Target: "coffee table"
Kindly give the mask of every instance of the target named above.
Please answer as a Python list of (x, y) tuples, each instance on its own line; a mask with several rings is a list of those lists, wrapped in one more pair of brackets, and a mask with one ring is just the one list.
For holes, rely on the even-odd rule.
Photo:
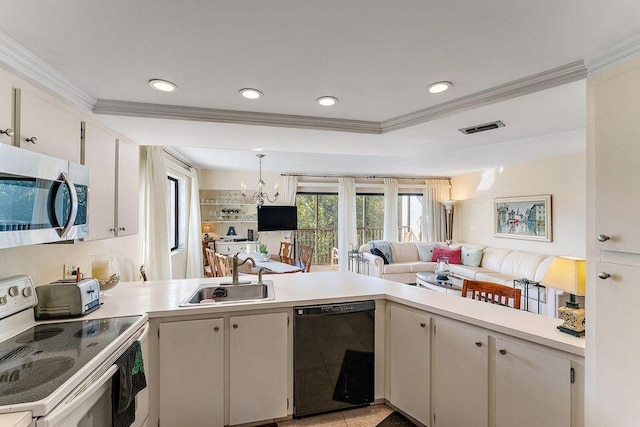
[(450, 274), (447, 280), (438, 280), (436, 274), (433, 272), (420, 272), (416, 274), (416, 283), (418, 287), (422, 287), (439, 292), (457, 295), (461, 295), (463, 279)]

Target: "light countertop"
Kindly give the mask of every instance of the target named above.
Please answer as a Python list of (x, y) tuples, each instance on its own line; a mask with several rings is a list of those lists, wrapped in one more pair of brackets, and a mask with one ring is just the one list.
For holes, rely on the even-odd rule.
[(275, 299), (271, 301), (214, 304), (191, 307), (178, 307), (199, 284), (229, 282), (231, 278), (215, 278), (121, 283), (106, 293), (102, 300), (103, 306), (88, 316), (88, 318), (114, 317), (148, 313), (150, 318), (196, 315), (278, 308), (288, 308), (299, 305), (310, 305), (374, 299), (384, 299), (464, 322), (518, 338), (523, 339), (580, 356), (584, 356), (585, 340), (560, 332), (556, 328), (562, 320), (485, 303), (373, 277), (347, 272), (320, 272), (316, 273), (285, 274), (265, 276), (265, 280), (274, 281)]

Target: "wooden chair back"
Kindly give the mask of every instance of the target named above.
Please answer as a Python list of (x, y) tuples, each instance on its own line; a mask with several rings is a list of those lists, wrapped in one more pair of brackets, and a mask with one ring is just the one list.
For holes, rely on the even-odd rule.
[(303, 272), (310, 272), (311, 264), (312, 266), (314, 248), (311, 246), (299, 246), (299, 254), (298, 263), (300, 267), (304, 268)]
[(331, 256), (330, 261), (331, 269), (333, 270), (338, 268), (338, 248), (334, 247), (331, 250)]
[(521, 299), (521, 289), (517, 288), (513, 288), (493, 283), (480, 281), (464, 280), (461, 296), (495, 304), (512, 307), (516, 309), (520, 309)]
[(283, 240), (280, 244), (279, 254), (280, 260), (281, 262), (293, 265), (294, 264), (293, 253), (293, 244), (289, 242), (285, 242)]
[(215, 260), (214, 262), (216, 274), (217, 277), (224, 277), (231, 276), (232, 274), (230, 266), (229, 257), (215, 252)]
[(205, 268), (205, 276), (208, 277), (214, 277), (216, 276), (215, 269), (215, 252), (211, 249), (207, 247), (205, 249), (205, 257), (206, 261)]

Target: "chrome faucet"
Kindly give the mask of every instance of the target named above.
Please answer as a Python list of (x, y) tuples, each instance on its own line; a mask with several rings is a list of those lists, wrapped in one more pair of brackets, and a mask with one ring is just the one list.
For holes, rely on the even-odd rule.
[(244, 284), (248, 284), (252, 282), (248, 281), (241, 282), (239, 281), (238, 272), (238, 267), (244, 265), (247, 261), (251, 261), (253, 267), (257, 267), (254, 258), (248, 257), (239, 263), (238, 256), (239, 252), (232, 257), (232, 280), (231, 284), (233, 285)]

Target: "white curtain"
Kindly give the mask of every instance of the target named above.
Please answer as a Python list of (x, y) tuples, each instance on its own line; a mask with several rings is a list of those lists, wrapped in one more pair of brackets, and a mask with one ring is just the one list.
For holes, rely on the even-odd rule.
[(284, 205), (295, 206), (296, 202), (297, 187), (298, 181), (298, 176), (291, 176), (287, 175), (284, 179), (283, 199)]
[(450, 189), (451, 187), (449, 179), (427, 179), (423, 195), (422, 234), (423, 241), (444, 241), (445, 237), (446, 219), (445, 207), (439, 202), (450, 199)]
[(172, 279), (171, 268), (171, 261), (169, 243), (167, 172), (164, 155), (162, 148), (154, 146), (143, 147), (143, 211), (144, 215), (143, 240), (143, 261), (149, 280), (168, 280)]
[(384, 178), (384, 220), (383, 239), (389, 241), (394, 242), (398, 242), (398, 184), (397, 179), (391, 178)]
[(189, 215), (187, 224), (186, 253), (186, 278), (203, 278), (202, 240), (200, 217), (199, 190), (199, 184), (197, 170), (189, 166), (191, 189), (188, 202), (188, 209)]
[(339, 271), (344, 271), (348, 270), (348, 252), (357, 245), (356, 208), (356, 201), (355, 178), (339, 178), (338, 198), (338, 261)]

